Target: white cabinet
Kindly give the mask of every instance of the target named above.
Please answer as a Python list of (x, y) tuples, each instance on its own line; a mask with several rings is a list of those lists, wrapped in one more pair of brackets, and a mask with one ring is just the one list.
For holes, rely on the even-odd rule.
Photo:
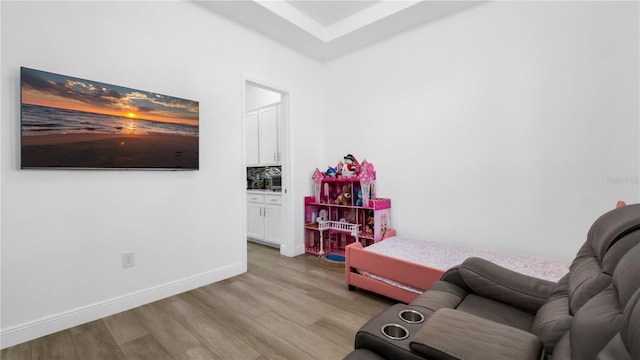
[(256, 165), (277, 165), (281, 163), (280, 159), (281, 155), (279, 137), (278, 105), (275, 105), (247, 113), (246, 118), (246, 132), (247, 136), (246, 143), (246, 153), (247, 165), (251, 166)]
[(279, 245), (282, 244), (283, 222), (281, 206), (283, 197), (279, 194), (262, 194), (248, 193), (247, 198), (247, 237), (251, 239)]
[(259, 133), (259, 148), (260, 164), (280, 164), (280, 155), (278, 143), (278, 114), (277, 107), (273, 107), (266, 108), (258, 111)]
[(283, 223), (281, 205), (281, 196), (266, 196), (264, 208), (265, 228), (265, 241), (280, 244), (282, 243), (283, 233)]
[(247, 237), (255, 239), (264, 239), (265, 229), (264, 231), (263, 205), (262, 203), (247, 202)]
[(248, 165), (259, 164), (259, 135), (258, 114), (257, 110), (246, 114), (246, 161)]

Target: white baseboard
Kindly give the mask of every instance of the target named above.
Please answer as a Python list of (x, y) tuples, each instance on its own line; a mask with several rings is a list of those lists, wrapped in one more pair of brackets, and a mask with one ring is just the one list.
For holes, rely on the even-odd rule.
[(2, 349), (66, 329), (124, 311), (203, 286), (243, 273), (241, 262), (226, 267), (188, 277), (183, 279), (109, 299), (45, 317), (6, 328), (0, 329), (0, 349)]
[(305, 253), (305, 251), (304, 244), (296, 245), (293, 247), (289, 247), (283, 244), (280, 249), (280, 253), (285, 256), (292, 257), (294, 257)]
[(305, 253), (305, 248), (304, 244), (297, 244), (295, 247), (294, 257)]

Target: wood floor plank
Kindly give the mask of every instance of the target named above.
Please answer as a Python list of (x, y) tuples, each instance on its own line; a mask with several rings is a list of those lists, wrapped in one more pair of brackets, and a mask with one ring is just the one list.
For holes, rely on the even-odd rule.
[(318, 288), (331, 293), (335, 296), (344, 300), (353, 300), (355, 295), (353, 293), (346, 291), (346, 284), (338, 286), (329, 282), (316, 279), (308, 274), (303, 272), (284, 273), (276, 267), (270, 267), (261, 263), (253, 265), (257, 273), (275, 279), (279, 282), (293, 288), (298, 288), (304, 291), (311, 291)]
[(341, 359), (351, 351), (340, 347), (307, 329), (277, 314), (270, 312), (256, 319), (257, 323), (272, 331), (273, 333), (309, 353), (316, 359), (324, 360)]
[[(371, 307), (367, 307), (364, 303), (355, 301), (344, 301), (344, 300), (340, 302), (340, 308), (344, 311), (354, 314), (359, 315), (363, 315), (369, 317), (371, 312), (375, 313), (379, 313), (383, 309), (387, 309), (389, 305), (378, 308), (377, 306)], [(315, 288), (310, 290), (305, 294), (309, 297), (316, 299), (321, 302), (330, 304), (338, 301), (334, 295), (336, 294), (319, 288)]]
[(118, 345), (124, 344), (145, 336), (149, 334), (148, 330), (144, 327), (134, 312), (126, 311), (121, 313), (110, 316), (103, 319), (109, 331)]
[(240, 313), (250, 318), (254, 318), (259, 316), (269, 309), (253, 297), (247, 297), (239, 290), (230, 285), (222, 290), (205, 287), (199, 289), (209, 294), (211, 302), (217, 302), (223, 304), (229, 310)]
[(249, 343), (264, 356), (270, 359), (276, 359), (280, 360), (291, 359), (314, 359), (311, 355), (278, 336), (271, 331), (245, 316), (241, 313), (225, 311), (227, 305), (222, 301), (217, 300), (201, 288), (191, 293), (195, 297), (207, 304), (216, 315), (226, 322), (236, 325), (242, 332), (239, 336)]
[(243, 294), (248, 297), (253, 297), (271, 311), (286, 317), (303, 326), (311, 325), (322, 318), (319, 314), (307, 311), (304, 307), (299, 305), (294, 301), (288, 301), (282, 298), (269, 293), (261, 289), (261, 291), (256, 291), (256, 287), (253, 286), (244, 282), (239, 281), (230, 286), (237, 289)]
[(277, 249), (249, 242), (247, 248), (248, 272), (200, 288), (3, 350), (0, 355), (3, 360), (68, 359), (90, 360), (110, 359), (206, 360), (227, 359), (258, 360), (341, 359), (352, 350), (355, 333), (367, 321), (393, 304), (391, 300), (361, 291), (347, 291), (342, 269), (329, 268), (321, 265), (316, 256), (303, 255), (292, 258), (282, 256)]
[(140, 319), (149, 332), (166, 350), (174, 359), (187, 359), (185, 353), (189, 350), (201, 345), (200, 341), (190, 332), (186, 329), (176, 320), (165, 313), (160, 306), (162, 302), (155, 302), (132, 310)]
[[(250, 274), (249, 275), (256, 286), (262, 288), (264, 292), (269, 292), (284, 299), (284, 300), (294, 302), (307, 311), (311, 313), (315, 313), (327, 319), (339, 324), (359, 324), (358, 328), (368, 320), (372, 314), (376, 314), (381, 312), (393, 303), (382, 299), (377, 308), (371, 305), (362, 309), (358, 309), (358, 312), (348, 311), (344, 309), (345, 305), (351, 307), (350, 302), (338, 301), (334, 297), (329, 297), (330, 301), (325, 300), (321, 300), (309, 295), (297, 293), (293, 293), (280, 288), (275, 285), (267, 286), (268, 282), (265, 283), (261, 277)], [(370, 312), (366, 313), (367, 309)]]
[(61, 331), (38, 339), (32, 343), (32, 360), (74, 360), (78, 358), (74, 345), (72, 337), (69, 331)]
[(237, 328), (237, 324), (225, 320), (219, 317), (218, 313), (206, 308), (190, 294), (183, 294), (183, 296), (177, 297), (171, 301), (171, 309), (166, 308), (166, 311), (180, 320), (182, 324), (216, 355), (221, 359), (227, 359), (250, 360), (258, 358), (261, 355), (247, 343), (242, 340), (239, 336), (243, 330)]
[(307, 328), (310, 331), (320, 336), (336, 345), (341, 347), (346, 350), (352, 350), (354, 347), (354, 335), (360, 328), (362, 324), (346, 323), (348, 324), (342, 323), (340, 324), (324, 318), (318, 321)]
[(120, 344), (121, 349), (124, 355), (127, 360), (172, 360), (172, 358), (157, 340), (151, 335), (147, 333), (146, 335), (134, 339), (126, 343)]
[(37, 341), (37, 339), (31, 342), (19, 344), (15, 346), (4, 349), (0, 352), (0, 359), (5, 360), (32, 360), (31, 351), (31, 346), (33, 342)]
[(69, 329), (78, 358), (82, 359), (103, 360), (108, 360), (125, 359), (120, 349), (106, 327), (103, 321), (97, 320)]
[(190, 360), (209, 360), (216, 359), (216, 355), (210, 350), (204, 346), (200, 346), (190, 349), (185, 352), (185, 356)]

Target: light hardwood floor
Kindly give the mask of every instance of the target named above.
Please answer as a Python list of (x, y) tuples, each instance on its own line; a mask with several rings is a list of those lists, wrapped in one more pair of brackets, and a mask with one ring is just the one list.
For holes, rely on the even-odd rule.
[(355, 333), (367, 320), (394, 304), (391, 300), (361, 291), (348, 291), (344, 279), (343, 269), (334, 269), (321, 266), (316, 256), (304, 255), (293, 258), (282, 257), (276, 249), (248, 242), (248, 273), (85, 324), (3, 350), (0, 354), (2, 360), (45, 359), (49, 360), (148, 359), (158, 360), (169, 359), (241, 359), (341, 359), (352, 350)]

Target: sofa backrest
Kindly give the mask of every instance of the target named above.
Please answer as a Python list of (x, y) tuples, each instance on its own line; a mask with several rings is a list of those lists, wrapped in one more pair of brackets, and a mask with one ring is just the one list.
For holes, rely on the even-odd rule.
[(622, 324), (620, 331), (607, 345), (598, 355), (597, 360), (625, 360), (640, 359), (640, 289), (632, 297), (625, 308), (623, 315)]
[(640, 359), (640, 289), (632, 297), (624, 310), (620, 332), (611, 339), (605, 347), (597, 355), (596, 360), (635, 360)]
[(625, 309), (622, 328), (620, 334), (622, 342), (629, 355), (629, 359), (640, 359), (640, 291), (639, 289), (632, 298), (632, 302), (629, 303)]
[(639, 241), (636, 237), (626, 236), (632, 233), (640, 231), (640, 204), (633, 204), (611, 210), (598, 218), (591, 227), (588, 233), (586, 241), (579, 250), (570, 267), (568, 282), (569, 309), (571, 314), (575, 314), (585, 302), (604, 289), (611, 283), (611, 275), (623, 255)]
[[(637, 244), (623, 256), (613, 273), (612, 282), (605, 290), (599, 293), (585, 303), (576, 313), (571, 323), (569, 330), (558, 343), (553, 353), (552, 360), (566, 360), (571, 359), (590, 360), (594, 359), (616, 335), (621, 330), (623, 323), (623, 312), (628, 310), (627, 305), (637, 300), (635, 294), (640, 290), (640, 273), (639, 269), (640, 253), (640, 244)], [(640, 231), (626, 236), (634, 236), (640, 239)]]
[(574, 314), (589, 300), (612, 284), (612, 275), (621, 258), (632, 248), (640, 242), (640, 205), (636, 204), (615, 209), (603, 215), (597, 219), (589, 230), (587, 240), (581, 248), (571, 265), (569, 273), (557, 282), (552, 295), (538, 311), (532, 325), (531, 332), (537, 335), (543, 342), (547, 355), (553, 353), (558, 342), (571, 326)]

